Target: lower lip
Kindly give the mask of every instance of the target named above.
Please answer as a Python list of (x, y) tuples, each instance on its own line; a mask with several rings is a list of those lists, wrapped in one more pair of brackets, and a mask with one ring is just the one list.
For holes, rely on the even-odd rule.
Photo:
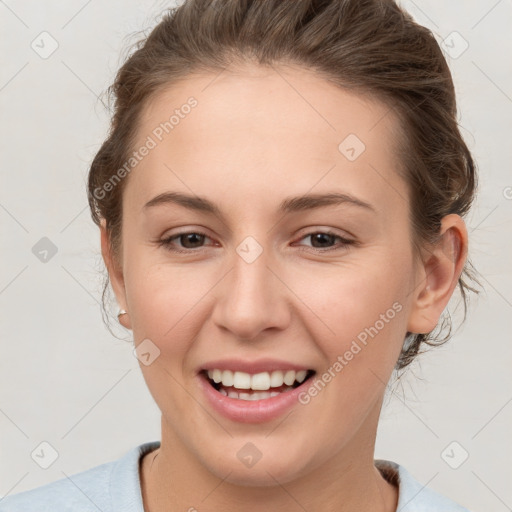
[(223, 395), (214, 388), (205, 376), (199, 374), (198, 376), (202, 389), (213, 409), (230, 420), (242, 423), (260, 423), (270, 421), (277, 418), (283, 414), (294, 405), (299, 404), (298, 397), (310, 383), (310, 378), (305, 381), (298, 387), (288, 391), (282, 392), (277, 396), (253, 401), (231, 398)]

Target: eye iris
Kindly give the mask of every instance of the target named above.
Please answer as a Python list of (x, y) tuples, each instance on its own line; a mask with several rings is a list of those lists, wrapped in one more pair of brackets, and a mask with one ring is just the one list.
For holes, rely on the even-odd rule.
[[(204, 240), (204, 235), (203, 235), (196, 233), (189, 233), (181, 235), (180, 234), (179, 240), (180, 238), (180, 243), (186, 248), (194, 248), (198, 246), (194, 244), (194, 242), (199, 243), (199, 246)], [(192, 246), (188, 245), (188, 244), (191, 240), (192, 242)]]
[[(324, 245), (322, 245), (322, 242), (327, 242), (327, 245), (330, 245), (329, 242), (334, 242), (334, 240), (335, 236), (327, 233), (318, 233), (311, 235), (312, 241), (312, 242), (319, 241), (321, 243), (320, 247), (324, 247)], [(314, 243), (311, 244), (315, 247)]]

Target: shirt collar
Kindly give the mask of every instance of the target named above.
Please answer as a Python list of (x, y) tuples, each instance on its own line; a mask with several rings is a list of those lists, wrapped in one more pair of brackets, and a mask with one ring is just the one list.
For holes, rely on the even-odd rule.
[[(467, 510), (422, 485), (403, 467), (391, 461), (383, 460), (375, 460), (375, 465), (386, 480), (398, 487), (399, 493), (397, 508), (397, 512), (421, 512), (429, 510), (443, 510), (443, 512), (468, 512)], [(137, 446), (129, 451), (114, 464), (110, 481), (110, 492), (113, 512), (144, 512), (140, 479), (140, 461), (142, 457), (160, 446), (160, 441), (152, 441)]]
[(112, 503), (112, 510), (115, 512), (144, 512), (142, 497), (140, 478), (140, 460), (146, 454), (160, 446), (160, 441), (154, 441), (142, 444), (132, 449), (128, 452), (116, 462), (113, 468), (110, 481), (110, 492)]

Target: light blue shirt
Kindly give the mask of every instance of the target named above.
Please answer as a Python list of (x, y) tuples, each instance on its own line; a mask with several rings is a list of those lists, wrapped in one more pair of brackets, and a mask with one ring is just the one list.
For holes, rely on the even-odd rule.
[[(118, 460), (106, 463), (45, 485), (0, 499), (0, 512), (144, 512), (140, 485), (139, 462), (142, 456), (160, 446), (160, 441), (153, 441), (134, 447)], [(465, 508), (459, 505), (422, 485), (409, 474), (404, 467), (389, 461), (379, 460), (375, 463), (383, 475), (399, 487), (399, 497), (397, 512), (470, 512)]]

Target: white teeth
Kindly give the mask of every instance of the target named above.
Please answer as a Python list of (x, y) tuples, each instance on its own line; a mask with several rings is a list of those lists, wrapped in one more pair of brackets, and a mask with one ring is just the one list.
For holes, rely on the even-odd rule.
[[(229, 388), (233, 387), (239, 390), (243, 390), (266, 391), (272, 388), (280, 388), (284, 384), (291, 387), (295, 382), (302, 383), (305, 379), (308, 372), (305, 370), (296, 371), (292, 370), (284, 371), (262, 372), (252, 375), (246, 372), (215, 369), (207, 371), (208, 377), (216, 383), (221, 383), (224, 387)], [(252, 392), (251, 396), (256, 395)]]
[(289, 386), (291, 386), (295, 381), (295, 374), (296, 372), (292, 370), (288, 371), (287, 371), (284, 376), (284, 383)]
[(233, 386), (234, 381), (233, 372), (229, 370), (224, 370), (222, 373), (222, 384), (227, 387), (229, 387)]
[[(228, 392), (221, 388), (220, 392), (225, 396), (236, 399), (248, 401), (264, 400), (281, 394), (281, 392), (275, 391), (270, 392), (264, 391), (252, 393), (243, 392), (239, 392), (231, 390)], [(284, 390), (285, 392), (293, 388), (289, 387)]]
[(279, 387), (283, 385), (284, 377), (283, 372), (281, 371), (275, 371), (271, 373), (270, 382), (270, 387)]
[(307, 370), (301, 370), (296, 373), (295, 380), (296, 380), (300, 383), (302, 383), (305, 379), (307, 375)]
[(270, 376), (268, 372), (265, 372), (256, 374), (251, 377), (251, 389), (256, 390), (268, 390), (270, 387)]
[(251, 378), (250, 374), (243, 372), (236, 371), (234, 374), (233, 379), (233, 386), (238, 389), (250, 389), (251, 385)]

